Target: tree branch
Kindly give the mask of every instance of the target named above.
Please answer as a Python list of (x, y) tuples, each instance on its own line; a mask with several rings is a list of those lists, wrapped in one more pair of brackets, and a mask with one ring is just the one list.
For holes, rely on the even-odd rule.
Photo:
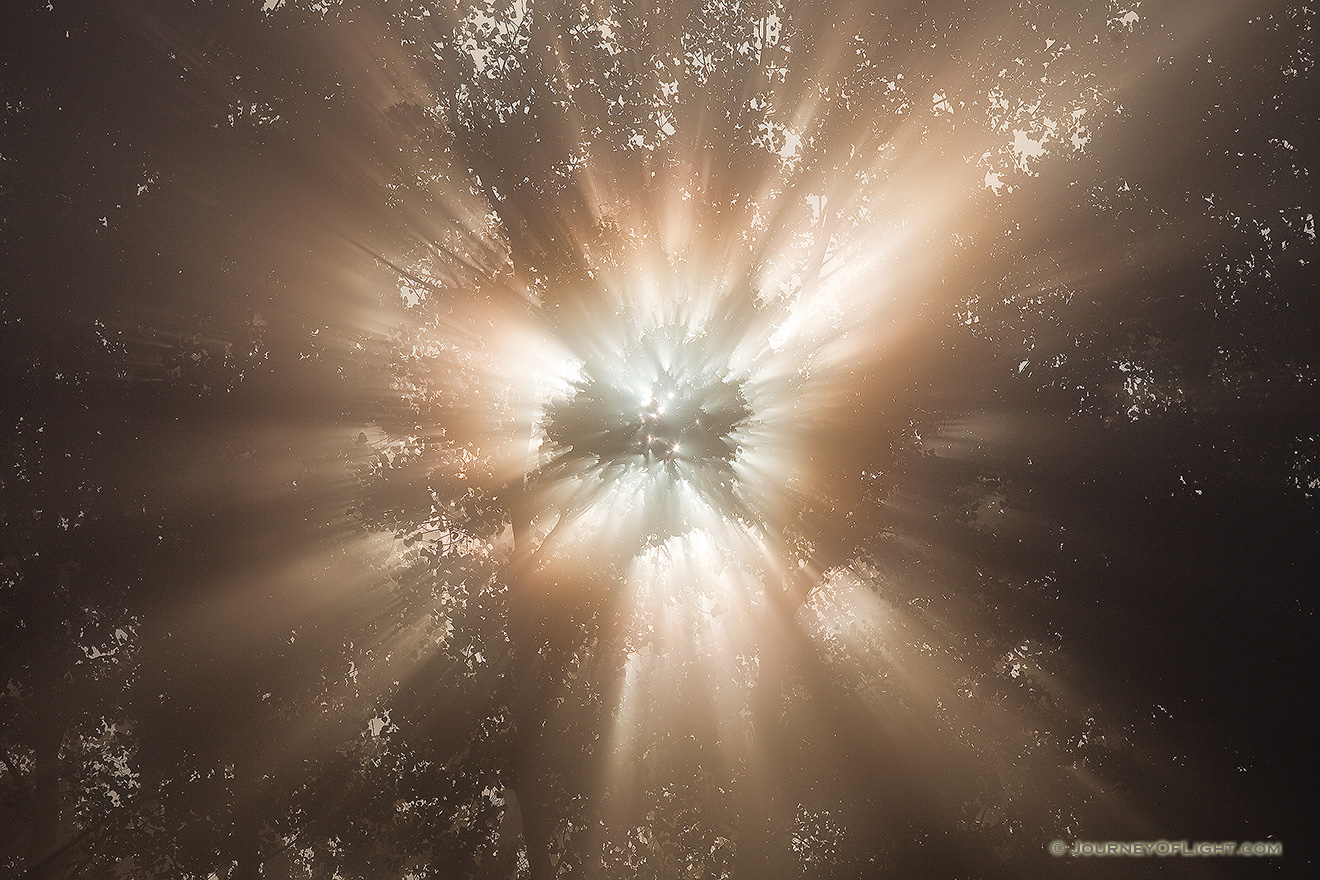
[(11, 758), (7, 749), (1, 749), (0, 756), (19, 789), (25, 801), (31, 804), (34, 800), (33, 792)]
[(26, 869), (19, 880), (26, 880), (42, 876), (47, 869), (53, 867), (58, 859), (79, 844), (94, 831), (106, 823), (108, 816), (102, 816), (61, 846)]

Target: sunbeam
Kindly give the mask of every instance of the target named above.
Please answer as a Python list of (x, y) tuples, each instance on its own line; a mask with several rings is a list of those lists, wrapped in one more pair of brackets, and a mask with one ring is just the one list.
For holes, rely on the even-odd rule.
[(18, 3), (0, 59), (0, 345), (7, 371), (0, 547), (0, 873), (33, 880), (336, 878), (647, 878), (1036, 877), (1084, 862), (1153, 873), (1174, 859), (1209, 876), (1233, 859), (1283, 866), (1282, 838), (1306, 839), (1283, 789), (1301, 762), (1295, 672), (1309, 667), (1320, 472), (1316, 401), (1314, 9), (1300, 2), (804, 3), (785, 0), (388, 0), (293, 0), (181, 6), (134, 0), (85, 9)]

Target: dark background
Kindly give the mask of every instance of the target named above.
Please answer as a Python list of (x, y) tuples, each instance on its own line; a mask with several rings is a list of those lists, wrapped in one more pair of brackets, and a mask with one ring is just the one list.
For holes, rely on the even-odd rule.
[[(494, 477), (454, 478), (443, 461), (473, 428), (462, 393), (483, 381), (458, 355), (429, 369), (398, 355), (427, 326), (466, 340), (497, 332), (480, 317), (521, 283), (538, 283), (550, 302), (584, 270), (559, 226), (584, 212), (578, 180), (555, 164), (585, 140), (602, 150), (641, 124), (608, 108), (609, 90), (635, 88), (623, 74), (574, 99), (595, 128), (574, 133), (546, 55), (488, 82), (464, 66), (444, 10), (425, 22), (401, 6), (260, 9), (206, 4), (10, 4), (0, 16), (0, 357), (3, 363), (3, 583), (0, 587), (0, 866), (13, 876), (331, 876), (504, 876), (517, 867), (509, 836), (591, 863), (541, 825), (619, 803), (590, 796), (615, 665), (599, 613), (568, 628), (598, 650), (580, 685), (564, 658), (533, 667), (520, 660), (499, 564), (450, 557), (414, 532), (433, 490), (454, 502), (469, 533), (493, 540), (510, 520), (509, 495)], [(874, 10), (793, 10), (804, 71), (854, 25), (867, 33), (877, 69), (909, 71), (920, 152), (964, 136), (923, 110), (923, 86), (954, 70), (974, 84), (1002, 58), (1033, 57), (1041, 33), (1103, 31), (1086, 70), (1122, 100), (1080, 155), (1047, 162), (1000, 197), (977, 193), (959, 218), (977, 242), (942, 264), (912, 310), (910, 335), (864, 364), (853, 418), (834, 428), (837, 510), (813, 509), (822, 565), (866, 557), (884, 574), (888, 599), (928, 610), (948, 700), (966, 691), (964, 709), (895, 691), (881, 701), (899, 735), (814, 678), (847, 677), (826, 659), (804, 668), (805, 693), (754, 720), (784, 763), (757, 829), (745, 818), (742, 770), (717, 767), (707, 790), (694, 781), (720, 761), (674, 740), (639, 797), (657, 835), (636, 864), (599, 867), (605, 876), (879, 876), (1048, 876), (1063, 873), (1308, 874), (1316, 684), (1313, 648), (1320, 492), (1315, 215), (1314, 11), (1271, 2), (1206, 13), (1193, 3), (1151, 10), (1136, 33), (1106, 25), (1107, 11), (1051, 7), (1007, 30), (998, 11), (910, 4)], [(1043, 855), (1050, 839), (1283, 840), (1282, 859), (1058, 864)], [(729, 217), (765, 168), (735, 122), (708, 124), (711, 216)], [(685, 6), (626, 9), (622, 40), (644, 55), (651, 33), (712, 30), (726, 20)], [(400, 303), (398, 269), (431, 241), (448, 271), (421, 312)], [(529, 121), (501, 125), (454, 97), (462, 84), (529, 96)], [(837, 846), (791, 846), (800, 815), (832, 810), (850, 828)], [(879, 86), (863, 84), (828, 157), (883, 113)], [(685, 155), (634, 157), (616, 150), (607, 174), (626, 193), (646, 167), (684, 167)], [(718, 111), (755, 74), (732, 66), (696, 102)], [(527, 708), (535, 676), (564, 683), (564, 709)], [(1005, 678), (1002, 657), (1026, 643), (1045, 652), (1032, 673)], [(413, 455), (389, 445), (435, 423), (450, 431)], [(1013, 298), (1060, 277), (1072, 292), (1061, 304)], [(573, 20), (564, 7), (530, 24), (532, 45)], [(420, 411), (398, 391), (403, 377), (435, 391)], [(522, 839), (498, 797), (520, 791)], [(957, 318), (966, 297), (981, 303), (975, 327)], [(523, 768), (525, 749), (536, 750), (538, 795)], [(553, 732), (528, 745), (529, 713)], [(885, 479), (860, 487), (852, 473), (875, 466)], [(985, 525), (996, 504), (1014, 515), (1010, 526)], [(495, 223), (484, 241), (470, 230), (489, 211)], [(380, 534), (401, 535), (403, 557), (391, 556)], [(682, 869), (675, 853), (698, 853), (699, 868)]]

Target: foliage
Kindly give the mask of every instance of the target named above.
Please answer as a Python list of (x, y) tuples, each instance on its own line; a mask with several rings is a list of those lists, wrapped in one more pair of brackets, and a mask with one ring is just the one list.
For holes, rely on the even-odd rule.
[[(1306, 148), (1316, 119), (1309, 7), (1283, 2), (1229, 8), (1202, 29), (1185, 9), (1116, 4), (829, 7), (777, 3), (275, 3), (87, 8), (31, 4), (10, 14), (0, 75), (0, 343), (5, 373), (0, 564), (0, 867), (21, 877), (549, 877), (567, 871), (610, 877), (1036, 876), (1052, 839), (1263, 838), (1291, 830), (1275, 786), (1293, 772), (1285, 672), (1303, 662), (1313, 603), (1302, 582), (1316, 562), (1315, 190)], [(688, 512), (565, 564), (548, 536), (582, 511), (562, 487), (639, 443), (636, 425), (610, 422), (619, 365), (602, 358), (537, 422), (523, 377), (542, 354), (526, 338), (571, 348), (617, 318), (643, 322), (648, 277), (715, 304), (702, 344), (719, 351), (765, 337), (752, 362), (809, 353), (760, 384), (720, 377), (682, 387), (710, 398), (661, 424), (667, 441), (709, 415), (698, 457), (719, 462), (704, 494), (772, 548), (749, 590), (718, 591), (740, 550), (719, 546), (700, 564), (682, 554)], [(755, 443), (793, 460), (761, 494), (727, 490)], [(678, 593), (639, 601), (638, 564), (690, 568)]]

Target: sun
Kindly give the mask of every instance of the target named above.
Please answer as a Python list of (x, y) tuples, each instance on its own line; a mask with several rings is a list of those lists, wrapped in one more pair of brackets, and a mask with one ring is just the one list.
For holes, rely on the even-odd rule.
[(713, 334), (676, 324), (637, 334), (631, 344), (583, 358), (576, 378), (544, 404), (542, 462), (536, 476), (538, 498), (558, 512), (560, 519), (584, 522), (602, 514), (631, 522), (625, 545), (648, 545), (690, 532), (699, 518), (710, 516), (741, 518), (745, 515), (749, 490), (740, 480), (738, 464), (749, 450), (755, 415), (745, 392), (752, 378), (732, 367), (727, 346)]
[(737, 430), (752, 416), (742, 390), (742, 380), (720, 363), (719, 356), (689, 342), (670, 343), (673, 333), (649, 334), (619, 357), (599, 358), (583, 366), (583, 375), (566, 398), (553, 402), (548, 412), (546, 430), (560, 458), (581, 457), (606, 470), (673, 465), (687, 476), (703, 469), (726, 470), (741, 448)]

